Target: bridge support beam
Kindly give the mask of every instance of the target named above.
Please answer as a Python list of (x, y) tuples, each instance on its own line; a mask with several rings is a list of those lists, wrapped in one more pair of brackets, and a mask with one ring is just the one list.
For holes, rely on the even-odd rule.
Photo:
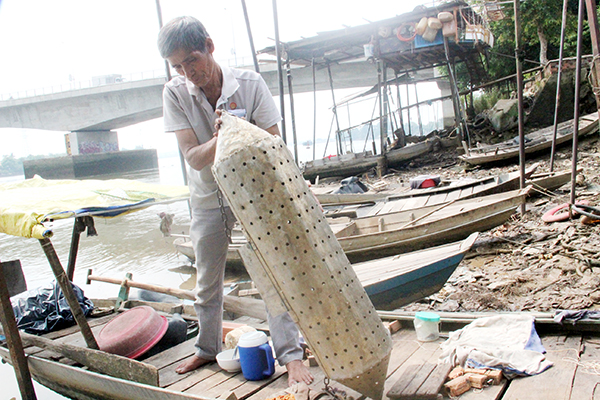
[[(443, 125), (445, 129), (452, 129), (455, 125), (455, 114), (452, 100), (449, 97), (447, 100), (443, 100), (442, 103)], [(441, 92), (441, 97), (450, 96), (453, 94), (451, 89), (450, 82), (446, 80), (438, 80), (437, 85)]]
[(65, 138), (67, 153), (69, 155), (91, 154), (119, 151), (118, 136), (116, 131), (108, 130), (104, 130), (102, 131), (78, 131), (65, 134)]

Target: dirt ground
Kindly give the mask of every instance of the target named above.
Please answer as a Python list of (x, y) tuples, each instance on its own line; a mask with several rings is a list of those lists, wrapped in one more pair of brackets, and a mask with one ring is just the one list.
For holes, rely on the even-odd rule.
[[(600, 309), (600, 235), (600, 224), (584, 225), (577, 219), (565, 222), (547, 224), (541, 220), (541, 216), (552, 207), (570, 201), (570, 183), (557, 190), (553, 196), (537, 194), (527, 200), (525, 215), (516, 214), (505, 224), (487, 232), (483, 232), (471, 250), (440, 292), (421, 301), (406, 306), (402, 310), (417, 311), (427, 310), (444, 311), (534, 311), (545, 312), (559, 310)], [(424, 174), (439, 175), (447, 181), (464, 177), (476, 178), (519, 170), (516, 164), (484, 169), (466, 170), (466, 165), (459, 163), (455, 150), (442, 150), (413, 161), (402, 170), (383, 177), (386, 182), (407, 183), (411, 177)], [(591, 205), (600, 205), (600, 142), (598, 134), (579, 140), (578, 168), (583, 168), (576, 181), (576, 199), (588, 199)], [(571, 146), (558, 148), (555, 163), (554, 171), (570, 170), (572, 165)], [(550, 171), (549, 153), (527, 160), (527, 164), (540, 163), (536, 172)]]

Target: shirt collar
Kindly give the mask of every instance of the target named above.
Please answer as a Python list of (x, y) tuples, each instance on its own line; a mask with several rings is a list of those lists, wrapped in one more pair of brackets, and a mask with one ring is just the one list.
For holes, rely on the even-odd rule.
[[(223, 80), (222, 93), (217, 103), (217, 107), (221, 104), (225, 103), (237, 90), (239, 88), (239, 84), (231, 68), (219, 64), (223, 75)], [(197, 98), (204, 97), (204, 95), (200, 89), (185, 77), (185, 82), (189, 92), (191, 95)]]

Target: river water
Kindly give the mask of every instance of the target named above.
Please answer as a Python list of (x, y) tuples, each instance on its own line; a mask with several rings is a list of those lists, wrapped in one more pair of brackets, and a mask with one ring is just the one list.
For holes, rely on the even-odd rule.
[[(88, 269), (93, 269), (93, 274), (122, 279), (127, 272), (131, 272), (135, 281), (187, 289), (192, 289), (195, 281), (190, 274), (169, 271), (191, 263), (184, 257), (177, 253), (172, 243), (174, 237), (164, 237), (159, 229), (160, 221), (158, 213), (165, 212), (174, 214), (173, 233), (188, 233), (190, 219), (187, 201), (180, 201), (171, 204), (157, 205), (119, 217), (110, 219), (95, 218), (95, 226), (99, 236), (87, 237), (84, 232), (81, 236), (74, 279), (74, 283), (81, 287), (88, 298), (112, 297), (117, 295), (119, 286), (98, 282), (86, 285), (85, 281)], [(29, 290), (34, 289), (52, 281), (54, 277), (38, 240), (0, 234), (0, 261), (20, 259)], [(159, 158), (159, 170), (139, 172), (112, 177), (133, 179), (146, 182), (168, 184), (172, 185), (183, 184), (183, 180), (179, 158)], [(65, 219), (55, 223), (53, 227), (54, 235), (51, 240), (65, 269), (67, 264), (72, 232), (73, 219)], [(12, 367), (3, 363), (0, 367), (0, 400), (16, 398), (20, 396)], [(51, 399), (64, 398), (34, 382), (38, 399)], [(2, 178), (0, 183), (22, 180), (22, 177)], [(110, 176), (93, 177), (105, 180)]]

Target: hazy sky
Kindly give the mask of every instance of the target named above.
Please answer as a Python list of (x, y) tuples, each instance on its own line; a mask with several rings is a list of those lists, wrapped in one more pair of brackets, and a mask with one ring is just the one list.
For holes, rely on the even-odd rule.
[[(3, 61), (0, 65), (0, 93), (10, 93), (68, 83), (70, 79), (84, 81), (100, 75), (137, 73), (147, 71), (164, 72), (164, 61), (160, 58), (156, 46), (156, 39), (159, 27), (155, 0), (0, 0), (0, 53)], [(375, 0), (358, 2), (313, 0), (292, 1), (279, 0), (277, 4), (279, 20), (280, 40), (287, 41), (313, 36), (318, 32), (365, 24), (411, 11), (418, 4), (431, 4), (431, 0), (402, 1), (394, 0)], [(240, 1), (161, 0), (163, 22), (180, 15), (192, 15), (201, 20), (216, 43), (215, 58), (221, 61), (236, 58), (250, 65), (251, 55), (247, 33)], [(18, 156), (51, 152), (64, 152), (63, 133), (37, 132), (22, 135), (23, 130), (0, 129), (0, 155), (13, 153)], [(273, 45), (274, 32), (272, 0), (246, 0), (256, 50)], [(138, 126), (119, 130), (119, 139), (122, 147), (143, 146), (147, 148), (174, 144), (171, 138), (161, 133), (162, 121), (156, 120)], [(320, 104), (324, 120), (329, 124), (331, 116), (324, 116), (332, 102), (328, 94), (329, 102)], [(309, 123), (312, 136), (312, 110)], [(312, 105), (312, 93), (308, 97)]]

